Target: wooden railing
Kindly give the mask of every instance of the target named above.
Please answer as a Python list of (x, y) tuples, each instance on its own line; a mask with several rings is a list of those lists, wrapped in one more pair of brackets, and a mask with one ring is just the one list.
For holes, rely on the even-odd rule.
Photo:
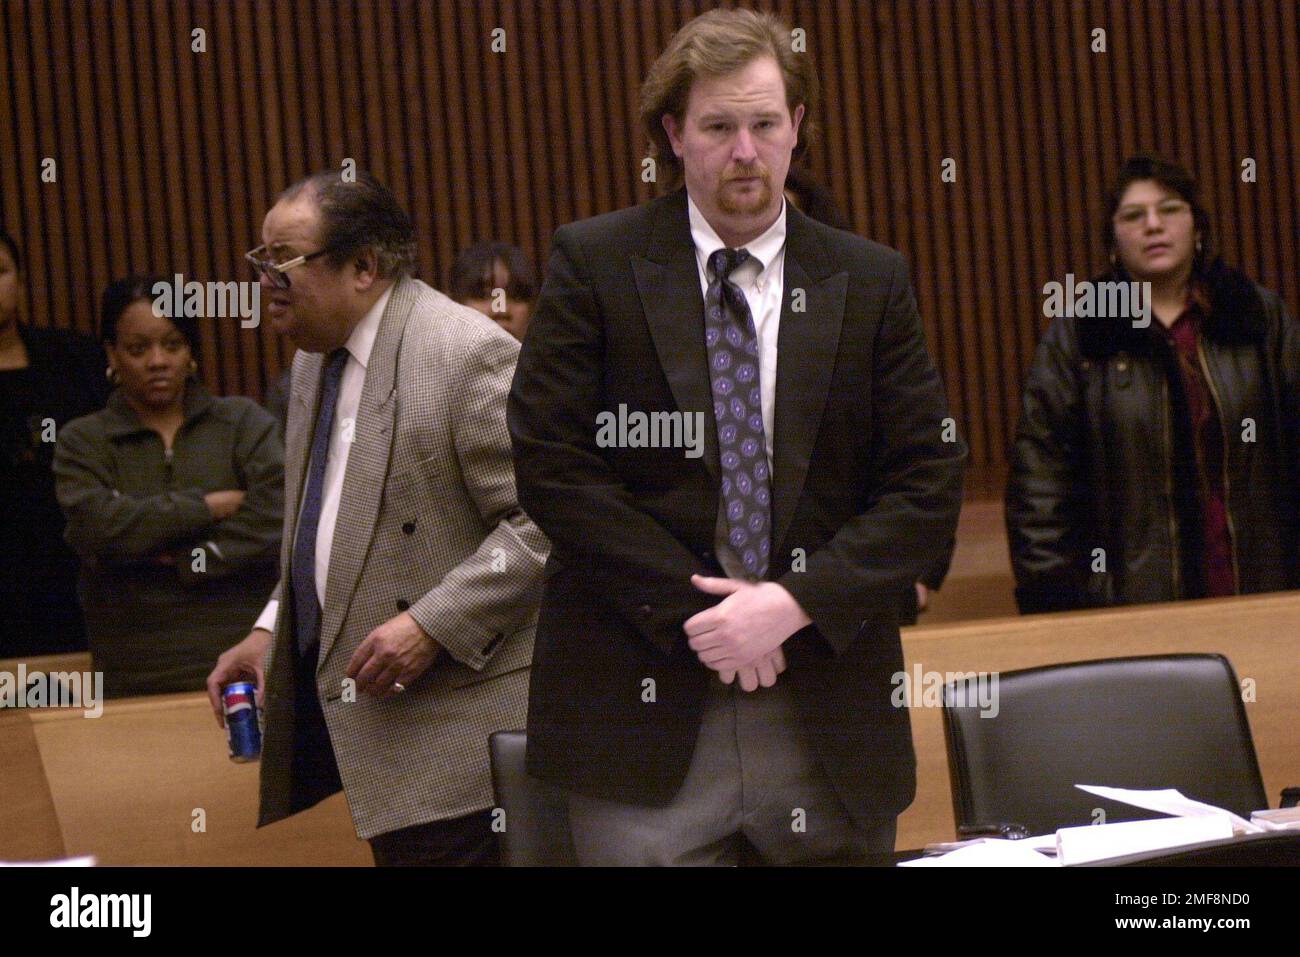
[[(369, 864), (369, 849), (355, 837), (342, 795), (268, 829), (256, 829), (257, 764), (232, 764), (205, 696), (198, 693), (109, 701), (99, 718), (85, 718), (79, 710), (0, 711), (0, 859), (27, 860), (92, 853), (103, 864), (199, 864), (208, 865)], [(1182, 652), (1217, 652), (1228, 656), (1240, 678), (1253, 681), (1254, 699), (1245, 705), (1270, 802), (1275, 805), (1282, 787), (1300, 784), (1300, 593), (1279, 594), (904, 629), (904, 649), (908, 671), (999, 671), (1096, 658)], [(940, 710), (914, 705), (912, 713), (919, 776), (917, 801), (900, 818), (898, 846), (905, 848), (955, 836)], [(73, 670), (86, 664), (60, 657), (58, 669), (42, 658), (27, 662), (29, 670)]]

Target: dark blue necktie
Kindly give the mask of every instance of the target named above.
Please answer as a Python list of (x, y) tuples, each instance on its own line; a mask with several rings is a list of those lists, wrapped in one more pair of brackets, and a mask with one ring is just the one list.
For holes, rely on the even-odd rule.
[(346, 348), (339, 348), (329, 354), (322, 381), (319, 407), (313, 436), (309, 469), (291, 562), (291, 587), (297, 642), (300, 653), (306, 653), (319, 638), (321, 610), (316, 589), (316, 546), (329, 444), (341, 377), (348, 355)]
[(757, 337), (752, 315), (742, 290), (728, 278), (733, 270), (752, 257), (747, 251), (722, 248), (709, 255), (708, 265), (714, 275), (706, 291), (706, 341), (721, 463), (721, 495), (727, 523), (728, 539), (748, 575), (762, 579), (768, 570), (770, 553), (770, 480), (762, 412)]

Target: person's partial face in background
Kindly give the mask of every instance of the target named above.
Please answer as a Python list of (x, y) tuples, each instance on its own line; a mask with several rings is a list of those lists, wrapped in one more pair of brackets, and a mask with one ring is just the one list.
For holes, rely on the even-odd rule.
[(780, 210), (785, 182), (805, 108), (799, 104), (792, 115), (787, 106), (784, 79), (776, 59), (762, 56), (734, 73), (718, 78), (702, 77), (693, 83), (681, 122), (666, 114), (662, 121), (676, 156), (682, 161), (687, 192), (722, 239), (750, 240), (769, 226)]
[(1115, 251), (1118, 259), (1135, 280), (1159, 283), (1186, 278), (1190, 273), (1198, 237), (1191, 206), (1177, 194), (1153, 180), (1139, 180), (1130, 184), (1125, 191), (1114, 216)]
[[(367, 293), (377, 280), (377, 265), (368, 251), (347, 262), (340, 268), (332, 268), (326, 255), (301, 264), (285, 272), (290, 282), (290, 289), (278, 289), (264, 273), (260, 278), (262, 307), (277, 332), (288, 335), (298, 347), (311, 352), (328, 352), (345, 344), (352, 330), (364, 315)], [(324, 249), (320, 211), (314, 194), (308, 189), (291, 198), (278, 202), (266, 216), (262, 233), (265, 256), (278, 264)]]
[(110, 364), (119, 378), (119, 384), (130, 404), (137, 409), (161, 412), (180, 405), (193, 358), (189, 344), (184, 335), (169, 318), (155, 314), (151, 300), (141, 299), (130, 304), (118, 319), (115, 342), (105, 344)]
[(532, 311), (533, 303), (521, 299), (508, 297), (504, 291), (510, 286), (511, 276), (505, 263), (498, 259), (493, 262), (492, 276), (485, 278), (485, 284), (494, 291), (491, 298), (464, 298), (461, 303), (482, 313), (495, 321), (519, 341), (523, 340)]
[(9, 251), (4, 245), (0, 243), (0, 331), (7, 330), (19, 320), (21, 312), (23, 291), (21, 281), (21, 276)]

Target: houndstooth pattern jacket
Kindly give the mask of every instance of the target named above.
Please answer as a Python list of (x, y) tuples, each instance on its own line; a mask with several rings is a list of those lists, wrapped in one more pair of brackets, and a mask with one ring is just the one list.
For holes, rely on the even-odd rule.
[[(492, 806), (487, 739), (493, 731), (525, 726), (528, 680), (547, 540), (518, 505), (504, 407), (518, 352), (516, 341), (481, 314), (455, 303), (419, 280), (404, 276), (393, 288), (368, 363), (341, 495), (322, 615), (317, 689), (357, 833), (363, 839), (412, 825), (466, 815)], [(266, 673), (266, 731), (262, 756), (259, 827), (315, 804), (321, 793), (303, 804), (291, 782), (295, 675), (291, 601), (281, 601)], [(444, 649), (433, 666), (402, 694), (380, 700), (344, 686), (348, 661), (369, 632), (404, 609)], [(299, 351), (294, 360), (286, 430), (285, 513), (278, 599), (287, 576), (320, 392), (323, 355)]]

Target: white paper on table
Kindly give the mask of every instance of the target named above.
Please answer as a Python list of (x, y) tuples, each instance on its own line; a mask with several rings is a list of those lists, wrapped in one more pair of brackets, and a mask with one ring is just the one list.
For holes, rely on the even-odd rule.
[(986, 839), (940, 856), (920, 858), (899, 863), (899, 867), (1058, 867), (1055, 861), (1029, 846), (1029, 840)]
[(7, 867), (91, 867), (96, 865), (96, 858), (92, 855), (45, 861), (23, 862), (8, 862), (0, 861), (0, 868)]
[(1233, 826), (1226, 813), (1217, 815), (1198, 815), (1123, 822), (1101, 825), (1085, 825), (1057, 830), (1058, 862), (1065, 866), (1110, 859), (1143, 852), (1191, 845), (1233, 837)]
[(1253, 823), (1227, 810), (1188, 798), (1175, 789), (1140, 790), (1076, 784), (1075, 787), (1096, 795), (1131, 805), (1179, 817), (1225, 816), (1231, 821), (1234, 834), (1258, 833), (1276, 828), (1257, 822)]
[(1053, 855), (1055, 855), (1057, 849), (1057, 845), (1054, 833), (1021, 839), (1017, 842), (1035, 850)]
[(1252, 812), (1251, 821), (1267, 830), (1295, 830), (1300, 829), (1300, 807), (1272, 809), (1263, 809)]

